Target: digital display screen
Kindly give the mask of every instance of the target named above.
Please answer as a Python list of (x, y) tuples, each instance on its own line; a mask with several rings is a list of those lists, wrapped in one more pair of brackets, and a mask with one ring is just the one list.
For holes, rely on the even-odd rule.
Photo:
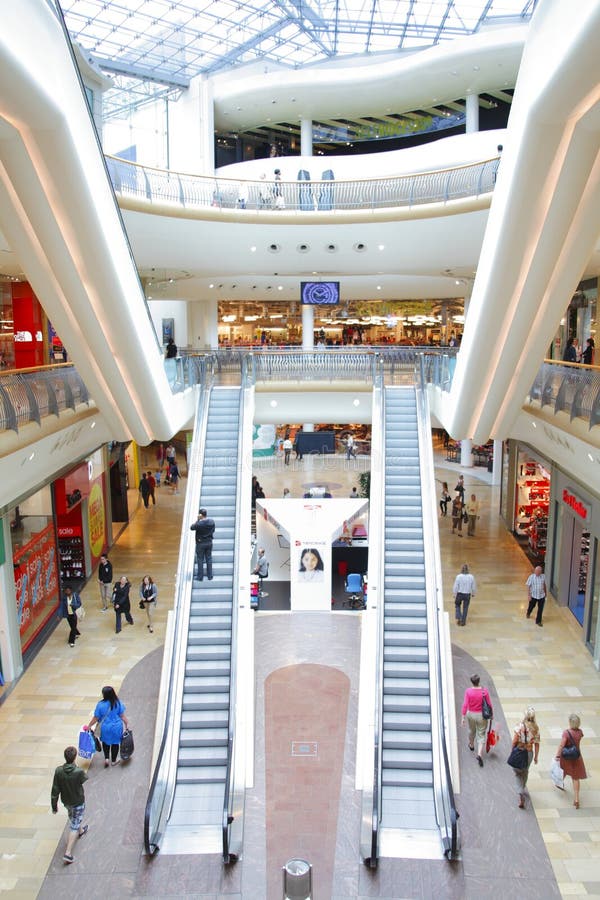
[(340, 291), (339, 290), (339, 282), (301, 282), (301, 301), (303, 305), (337, 305), (339, 302)]

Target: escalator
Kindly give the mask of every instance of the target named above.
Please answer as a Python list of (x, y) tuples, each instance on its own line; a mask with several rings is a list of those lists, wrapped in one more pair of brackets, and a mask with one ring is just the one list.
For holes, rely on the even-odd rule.
[(445, 714), (444, 679), (440, 659), (449, 649), (440, 636), (443, 605), (439, 606), (439, 552), (434, 531), (431, 492), (433, 469), (427, 461), (428, 415), (419, 405), (424, 399), (416, 388), (386, 387), (383, 402), (385, 468), (383, 482), (384, 523), (383, 608), (378, 610), (380, 648), (377, 661), (376, 746), (371, 840), (363, 855), (368, 866), (375, 867), (378, 855), (429, 858), (455, 858), (458, 853), (456, 815), (445, 742), (448, 724)]
[[(169, 700), (162, 741), (146, 811), (145, 838), (147, 852), (176, 853), (218, 853), (222, 852), (224, 805), (228, 793), (231, 746), (232, 693), (235, 687), (230, 680), (235, 653), (232, 631), (234, 627), (235, 563), (237, 502), (243, 394), (238, 387), (213, 387), (203, 410), (199, 410), (194, 444), (182, 538), (188, 549), (180, 556), (180, 580), (187, 582), (187, 597), (176, 598), (185, 608), (179, 611), (172, 648), (171, 668), (168, 677)], [(200, 507), (205, 507), (216, 525), (213, 543), (213, 579), (200, 582), (193, 571), (195, 542), (190, 526)], [(195, 487), (194, 467), (202, 473)], [(181, 568), (183, 554), (186, 574), (182, 576)]]

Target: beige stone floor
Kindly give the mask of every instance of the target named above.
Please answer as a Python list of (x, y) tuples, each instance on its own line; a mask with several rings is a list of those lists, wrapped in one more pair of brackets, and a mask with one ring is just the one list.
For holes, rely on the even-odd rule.
[[(451, 536), (449, 520), (443, 520), (439, 531), (447, 608), (452, 613), (451, 587), (455, 574), (465, 560), (470, 564), (480, 586), (465, 629), (452, 626), (452, 640), (479, 660), (492, 675), (508, 721), (516, 723), (523, 709), (532, 703), (537, 709), (542, 739), (539, 767), (530, 773), (530, 793), (563, 897), (600, 896), (600, 704), (600, 677), (581, 641), (581, 628), (568, 610), (558, 608), (551, 598), (547, 603), (543, 629), (525, 619), (525, 580), (530, 571), (529, 563), (497, 517), (499, 491), (489, 485), (486, 472), (464, 469), (467, 491), (475, 491), (483, 506), (475, 538)], [(154, 635), (150, 635), (138, 610), (134, 608), (135, 625), (115, 635), (113, 614), (102, 613), (95, 580), (82, 593), (87, 612), (76, 648), (68, 647), (66, 625), (61, 623), (0, 708), (0, 893), (10, 898), (35, 898), (64, 829), (65, 814), (51, 815), (49, 797), (53, 768), (61, 762), (64, 746), (75, 742), (81, 725), (88, 720), (103, 685), (111, 682), (118, 690), (125, 673), (150, 650), (162, 644), (167, 611), (172, 603), (184, 494), (173, 496), (162, 486), (157, 492), (157, 509), (137, 507), (131, 522), (110, 553), (116, 574), (127, 574), (135, 587), (147, 572), (156, 579), (160, 590)], [(258, 460), (255, 469), (267, 495), (281, 496), (284, 485), (300, 497), (306, 485), (327, 483), (334, 496), (346, 497), (360, 472), (369, 469), (368, 457), (348, 462), (342, 459), (308, 457), (284, 470), (282, 461)], [(553, 788), (547, 772), (563, 728), (571, 711), (580, 713), (585, 737), (582, 747), (590, 779), (582, 784), (581, 810), (573, 810), (571, 789), (562, 793)], [(441, 454), (435, 461), (438, 481), (455, 479), (459, 467), (445, 462)], [(131, 725), (135, 729), (135, 715), (129, 710)], [(504, 748), (508, 748), (508, 736), (502, 735)]]

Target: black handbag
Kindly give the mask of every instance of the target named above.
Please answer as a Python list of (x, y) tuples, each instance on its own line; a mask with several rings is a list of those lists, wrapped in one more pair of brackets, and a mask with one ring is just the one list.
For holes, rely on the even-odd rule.
[(101, 751), (102, 747), (102, 745), (94, 730), (90, 729), (90, 733), (92, 736), (94, 743), (95, 751), (97, 752)]
[(482, 717), (486, 720), (492, 719), (493, 715), (493, 710), (486, 698), (484, 694), (482, 697)]
[(516, 745), (512, 749), (507, 761), (508, 765), (517, 770), (524, 770), (528, 768), (528, 752), (526, 748), (521, 748)]
[(561, 755), (563, 759), (572, 760), (576, 760), (580, 758), (580, 752), (573, 740), (573, 739), (569, 730), (567, 732), (571, 743), (565, 746), (561, 751)]

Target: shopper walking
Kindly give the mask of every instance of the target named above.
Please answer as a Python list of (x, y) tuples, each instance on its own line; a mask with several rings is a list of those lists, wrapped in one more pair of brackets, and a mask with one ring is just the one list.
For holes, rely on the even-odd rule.
[(100, 561), (98, 569), (98, 581), (102, 605), (102, 611), (107, 611), (108, 607), (108, 603), (111, 597), (112, 593), (113, 567), (106, 554), (100, 555)]
[(453, 587), (453, 593), (455, 605), (455, 617), (457, 625), (465, 626), (471, 599), (476, 593), (477, 588), (475, 578), (470, 572), (467, 564), (463, 564), (461, 568), (461, 572), (456, 576)]
[(158, 593), (157, 587), (150, 575), (145, 575), (141, 583), (139, 591), (140, 599), (140, 608), (145, 610), (147, 617), (147, 627), (152, 634), (153, 632), (153, 614), (156, 608)]
[(447, 507), (448, 503), (451, 499), (448, 487), (448, 483), (444, 481), (442, 484), (441, 494), (439, 503), (440, 507), (441, 516), (446, 518), (447, 514)]
[(528, 590), (528, 605), (526, 614), (526, 618), (530, 618), (534, 608), (537, 604), (536, 625), (542, 627), (543, 624), (542, 619), (546, 596), (546, 586), (545, 577), (541, 566), (536, 566), (526, 581), (526, 586)]
[(352, 434), (348, 434), (346, 441), (346, 458), (348, 461), (351, 457), (356, 458), (355, 442)]
[(145, 508), (148, 508), (149, 504), (150, 491), (150, 487), (146, 473), (144, 472), (140, 481), (139, 486), (139, 493), (141, 494), (142, 498)]
[(215, 530), (215, 523), (213, 519), (208, 517), (207, 511), (204, 507), (199, 510), (197, 521), (191, 525), (191, 530), (195, 531), (196, 549), (197, 576), (199, 581), (203, 581), (204, 575), (204, 563), (206, 566), (206, 576), (208, 580), (213, 580), (212, 558), (213, 538)]
[(109, 760), (113, 766), (117, 766), (120, 745), (124, 729), (130, 729), (129, 721), (125, 715), (126, 707), (120, 700), (112, 686), (104, 686), (102, 690), (102, 699), (96, 705), (93, 716), (87, 728), (91, 729), (100, 722), (100, 736), (104, 757), (104, 768), (109, 767)]
[(78, 629), (78, 618), (77, 611), (82, 606), (80, 598), (78, 594), (73, 592), (70, 587), (66, 587), (62, 596), (59, 611), (59, 618), (66, 618), (70, 628), (68, 642), (70, 647), (74, 647), (76, 638), (81, 635)]
[(155, 488), (156, 490), (157, 483), (151, 471), (147, 471), (147, 478), (149, 489), (149, 496), (152, 501), (153, 505), (156, 505)]
[(288, 435), (283, 442), (282, 447), (284, 454), (284, 463), (287, 467), (290, 462), (291, 451), (293, 448), (293, 443)]
[(120, 633), (121, 629), (121, 616), (124, 615), (128, 624), (133, 625), (134, 623), (130, 609), (130, 598), (129, 594), (131, 585), (126, 576), (122, 576), (119, 581), (115, 583), (112, 596), (112, 602), (116, 616), (116, 634)]
[(470, 677), (472, 687), (465, 690), (461, 713), (462, 713), (461, 723), (464, 727), (466, 718), (469, 730), (468, 746), (471, 751), (475, 751), (475, 739), (477, 743), (477, 753), (476, 758), (479, 766), (483, 768), (483, 751), (485, 746), (488, 721), (483, 715), (484, 698), (491, 710), (492, 706), (488, 690), (480, 685), (480, 677), (477, 673)]
[(524, 809), (526, 805), (526, 801), (528, 794), (527, 785), (529, 770), (532, 761), (537, 765), (538, 761), (540, 736), (534, 708), (528, 707), (521, 722), (515, 728), (511, 747), (518, 747), (527, 751), (526, 766), (521, 769), (514, 769), (517, 782), (519, 799), (518, 804), (519, 808)]
[(583, 364), (588, 365), (594, 365), (595, 343), (594, 339), (590, 337), (586, 342), (586, 346), (582, 353), (581, 360)]
[(467, 516), (468, 527), (467, 528), (467, 536), (474, 536), (475, 533), (476, 523), (479, 517), (479, 503), (474, 493), (472, 493), (469, 500), (465, 503), (465, 509)]
[(457, 492), (452, 502), (451, 514), (452, 524), (452, 534), (456, 533), (457, 528), (458, 530), (458, 536), (462, 538), (463, 510), (463, 505), (460, 493)]
[(173, 494), (179, 494), (178, 486), (180, 475), (177, 463), (173, 462), (169, 468), (169, 480), (173, 487)]
[(464, 506), (465, 491), (464, 480), (464, 475), (460, 474), (457, 483), (455, 487), (455, 492), (459, 492), (462, 505)]
[[(584, 735), (580, 727), (580, 717), (572, 713), (569, 717), (569, 728), (563, 731), (556, 757), (560, 764), (565, 776), (570, 776), (572, 780), (574, 793), (574, 807), (579, 810), (580, 804), (580, 781), (587, 778), (587, 774), (580, 748), (580, 742)], [(569, 756), (562, 755), (566, 749)]]
[(67, 746), (64, 751), (65, 763), (55, 769), (51, 793), (51, 807), (53, 814), (57, 814), (59, 798), (67, 810), (69, 822), (69, 833), (63, 859), (64, 864), (70, 864), (74, 862), (73, 851), (75, 840), (84, 836), (87, 832), (89, 826), (81, 824), (85, 811), (85, 796), (83, 786), (88, 777), (85, 771), (76, 765), (77, 748), (73, 746)]

